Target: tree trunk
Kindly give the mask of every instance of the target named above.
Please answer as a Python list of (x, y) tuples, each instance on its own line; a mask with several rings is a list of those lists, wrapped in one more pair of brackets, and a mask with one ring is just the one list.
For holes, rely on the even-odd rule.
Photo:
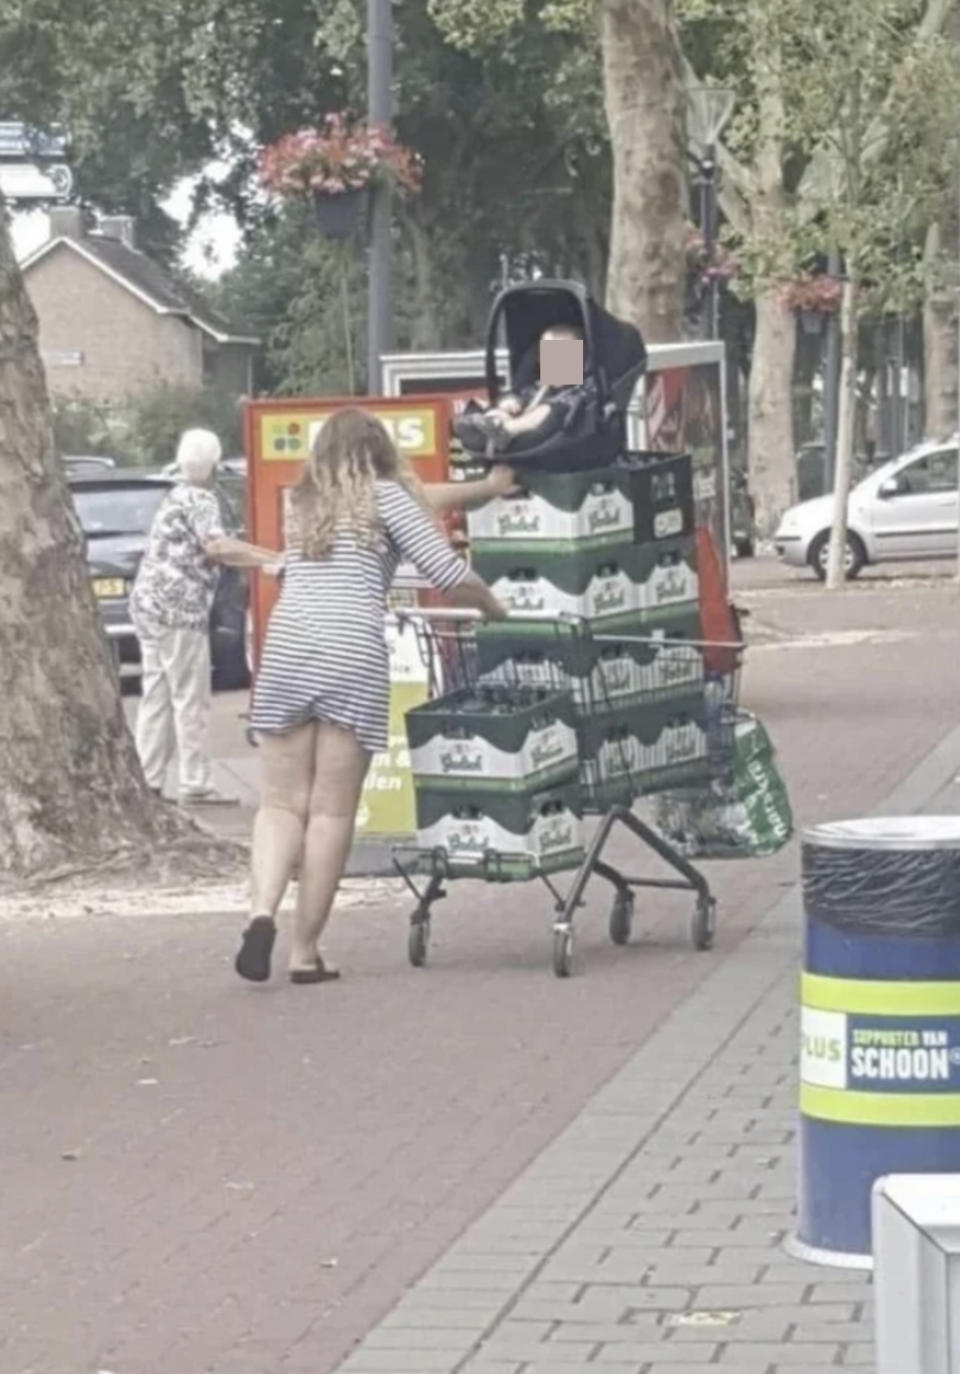
[(792, 419), (792, 388), (796, 341), (796, 319), (779, 300), (780, 285), (795, 269), (787, 223), (787, 201), (783, 177), (787, 133), (782, 87), (782, 34), (769, 0), (749, 0), (748, 15), (755, 48), (752, 67), (757, 103), (757, 143), (751, 202), (751, 234), (762, 248), (756, 309), (756, 325), (749, 386), (749, 480), (756, 507), (759, 538), (771, 539), (785, 509), (795, 501), (797, 484)]
[(601, 0), (600, 20), (606, 112), (613, 152), (614, 194), (607, 300), (609, 310), (639, 327), (651, 343), (672, 342), (681, 339), (685, 274), (684, 233), (686, 182), (684, 101), (681, 53), (672, 0)]
[(581, 237), (583, 248), (584, 276), (587, 287), (596, 301), (604, 300), (606, 272), (606, 255), (599, 230), (585, 224)]
[(749, 481), (756, 508), (757, 531), (761, 540), (771, 540), (784, 511), (796, 501), (797, 488), (792, 419), (792, 379), (796, 337), (796, 325), (793, 313), (784, 307), (775, 288), (768, 288), (755, 298), (756, 325), (749, 385)]
[(36, 320), (12, 252), (5, 211), (0, 201), (0, 878), (47, 872), (59, 865), (105, 859), (128, 847), (140, 851), (195, 829), (171, 810), (156, 803), (146, 787), (122, 709), (118, 682), (92, 593), (81, 533), (54, 445), (49, 405), (38, 352)]
[(848, 260), (848, 275), (844, 285), (841, 319), (842, 353), (838, 415), (833, 517), (826, 584), (829, 590), (841, 589), (846, 583), (846, 546), (849, 496), (853, 461), (853, 447), (856, 407), (858, 329), (857, 321), (858, 282), (855, 266)]
[[(934, 283), (929, 290), (925, 299), (923, 313), (925, 434), (932, 438), (947, 438), (958, 426), (958, 396), (957, 319), (956, 306), (949, 292)], [(930, 275), (935, 278), (942, 248), (942, 226), (934, 223), (928, 230), (925, 252), (925, 265)]]

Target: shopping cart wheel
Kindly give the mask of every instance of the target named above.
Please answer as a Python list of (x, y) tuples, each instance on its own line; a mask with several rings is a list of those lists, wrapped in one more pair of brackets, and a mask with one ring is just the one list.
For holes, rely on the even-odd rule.
[(713, 897), (699, 897), (691, 923), (691, 936), (694, 947), (699, 951), (707, 951), (713, 947), (716, 927), (716, 921), (717, 903)]
[(623, 946), (629, 942), (632, 930), (632, 922), (634, 911), (634, 893), (628, 889), (620, 889), (615, 896), (609, 919), (609, 933), (611, 941), (616, 945)]
[(416, 968), (423, 968), (426, 964), (430, 933), (430, 919), (428, 914), (417, 912), (411, 922), (408, 939), (408, 955), (411, 965)]
[(553, 961), (554, 971), (557, 977), (568, 978), (572, 970), (573, 944), (573, 933), (571, 929), (554, 930)]

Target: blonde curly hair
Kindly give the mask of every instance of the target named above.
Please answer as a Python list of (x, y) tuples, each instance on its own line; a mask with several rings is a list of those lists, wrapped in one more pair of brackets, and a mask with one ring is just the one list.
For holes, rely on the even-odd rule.
[(375, 484), (379, 479), (400, 483), (425, 509), (429, 509), (420, 482), (397, 450), (384, 426), (366, 411), (352, 407), (335, 412), (319, 430), (298, 482), (291, 492), (286, 542), (312, 562), (329, 558), (338, 534), (349, 530), (361, 544), (369, 547), (375, 543), (382, 527), (377, 510)]

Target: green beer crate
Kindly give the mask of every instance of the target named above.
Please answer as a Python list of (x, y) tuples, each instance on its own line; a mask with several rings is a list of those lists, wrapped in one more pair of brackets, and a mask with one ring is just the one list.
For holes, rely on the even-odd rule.
[(642, 702), (627, 706), (605, 716), (583, 720), (578, 728), (581, 762), (581, 778), (587, 806), (598, 809), (649, 792), (705, 781), (709, 776), (709, 759), (703, 693), (692, 692), (669, 700)]
[(571, 691), (578, 715), (608, 712), (635, 701), (664, 698), (699, 690), (704, 680), (703, 652), (698, 643), (702, 638), (699, 607), (682, 609), (671, 619), (652, 625), (638, 615), (609, 630), (600, 626), (594, 634), (580, 627), (557, 622), (550, 633), (524, 642), (501, 625), (484, 625), (477, 628), (477, 667), (481, 682), (564, 688)]
[(634, 546), (627, 558), (627, 565), (635, 590), (636, 608), (642, 619), (654, 624), (700, 604), (696, 536), (691, 536)]
[(582, 805), (586, 810), (602, 811), (614, 805), (630, 806), (639, 794), (638, 768), (639, 764), (638, 743), (627, 711), (618, 711), (602, 719), (595, 718), (584, 724), (581, 730), (581, 752), (580, 775)]
[(465, 688), (430, 701), (409, 711), (405, 716), (412, 768), (416, 783), (434, 783), (447, 789), (521, 791), (541, 790), (577, 776), (578, 755), (573, 698), (569, 692), (556, 692), (547, 687), (499, 684)]
[(508, 630), (517, 637), (553, 632), (558, 615), (575, 616), (595, 624), (621, 623), (635, 616), (638, 608), (632, 568), (637, 552), (629, 539), (598, 548), (573, 546), (562, 553), (554, 548), (530, 550), (530, 546), (503, 544), (493, 548), (471, 550), (473, 570), (486, 581), (500, 601), (519, 618)]
[(537, 876), (578, 867), (585, 856), (585, 843), (579, 785), (574, 781), (568, 785), (532, 793), (514, 793), (478, 788), (470, 793), (430, 782), (416, 783), (418, 870), (433, 874), (504, 882), (526, 881)]
[(629, 491), (630, 476), (620, 469), (612, 467), (593, 471), (568, 474), (531, 473), (523, 475), (523, 488), (518, 494), (493, 500), (467, 516), (468, 533), (473, 551), (494, 552), (506, 544), (562, 553), (578, 546), (591, 548), (633, 539), (635, 514)]

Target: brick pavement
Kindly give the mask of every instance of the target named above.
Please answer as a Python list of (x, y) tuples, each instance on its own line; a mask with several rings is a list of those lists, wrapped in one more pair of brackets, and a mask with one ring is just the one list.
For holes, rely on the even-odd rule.
[[(733, 1374), (818, 1374), (826, 1368), (874, 1368), (872, 1290), (869, 1274), (797, 1262), (783, 1248), (793, 1227), (796, 1184), (797, 934), (799, 895), (794, 889), (666, 1021), (562, 1134), (465, 1234), (340, 1367), (342, 1374), (398, 1374), (407, 1369), (449, 1374), (698, 1374), (712, 1367)], [(886, 814), (956, 812), (960, 807), (960, 727), (876, 809)]]
[[(244, 988), (229, 972), (237, 916), (150, 918), (148, 896), (129, 917), (0, 924), (4, 992), (0, 1012), (0, 1357), (2, 1374), (283, 1374), (327, 1374), (430, 1265), (678, 1010), (693, 1008), (694, 1047), (709, 1025), (710, 1049), (724, 1043), (715, 1011), (692, 999), (717, 968), (731, 970), (733, 1012), (746, 1010), (756, 957), (741, 945), (795, 875), (794, 853), (764, 863), (729, 866), (716, 874), (722, 917), (715, 956), (697, 956), (686, 946), (688, 900), (659, 896), (638, 917), (635, 944), (617, 951), (605, 939), (606, 893), (591, 889), (582, 919), (577, 978), (560, 985), (548, 970), (550, 903), (534, 889), (455, 888), (437, 916), (429, 971), (417, 973), (405, 966), (405, 899), (353, 913), (335, 926), (330, 947), (349, 975), (336, 989)], [(870, 809), (937, 743), (954, 712), (954, 672), (932, 673), (926, 663), (956, 664), (956, 604), (947, 588), (895, 590), (880, 586), (829, 602), (813, 588), (758, 594), (755, 607), (763, 644), (751, 658), (746, 699), (770, 722), (801, 820)], [(517, 1244), (483, 1268), (483, 1286), (447, 1274), (424, 1311), (457, 1312), (468, 1326), (476, 1310), (492, 1321), (533, 1255), (558, 1242), (605, 1178), (621, 1133), (612, 1117), (585, 1164), (546, 1183), (547, 1206), (528, 1218), (519, 1206)], [(568, 1303), (578, 1298), (578, 1281), (553, 1277), (526, 1297)], [(873, 634), (804, 650), (795, 640), (813, 630)], [(644, 1106), (663, 1112), (674, 1084), (652, 1078), (644, 1086)], [(429, 1373), (445, 1347), (427, 1335), (409, 1367)], [(658, 1072), (674, 1078), (688, 1055), (686, 1035), (672, 1059), (659, 1052)], [(737, 1198), (724, 1197), (707, 1214), (725, 1231)], [(616, 1300), (644, 1285), (620, 1278), (601, 1297)], [(665, 1278), (659, 1288), (684, 1311), (684, 1287)], [(497, 1357), (475, 1364), (474, 1374), (519, 1363)], [(619, 1326), (622, 1312), (600, 1304), (605, 1324)], [(763, 1248), (762, 1221), (743, 1233)], [(597, 1247), (576, 1262), (603, 1263)], [(578, 1357), (577, 1340), (554, 1341)]]

